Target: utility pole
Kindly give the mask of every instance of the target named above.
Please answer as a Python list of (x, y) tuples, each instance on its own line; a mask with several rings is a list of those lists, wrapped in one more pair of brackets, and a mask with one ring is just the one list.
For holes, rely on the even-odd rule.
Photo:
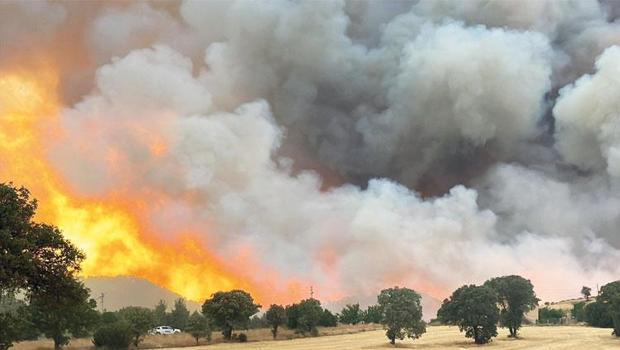
[(313, 286), (310, 286), (310, 299), (313, 299), (314, 292), (313, 290)]

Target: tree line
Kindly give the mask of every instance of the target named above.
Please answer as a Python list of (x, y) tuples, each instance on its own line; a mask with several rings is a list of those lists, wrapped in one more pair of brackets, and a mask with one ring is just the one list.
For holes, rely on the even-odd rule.
[[(247, 341), (247, 335), (236, 331), (257, 327), (269, 327), (275, 339), (283, 326), (302, 334), (318, 335), (318, 326), (331, 327), (339, 323), (356, 324), (361, 322), (382, 324), (390, 343), (407, 338), (417, 339), (426, 332), (426, 324), (422, 319), (421, 296), (413, 289), (395, 287), (382, 290), (377, 297), (377, 303), (364, 310), (357, 304), (346, 305), (337, 315), (321, 306), (320, 301), (312, 298), (288, 305), (271, 304), (263, 315), (257, 315), (261, 307), (248, 292), (242, 290), (220, 291), (206, 299), (199, 312), (190, 313), (182, 299), (177, 300), (170, 312), (162, 301), (152, 309), (141, 307), (127, 307), (115, 312), (99, 313), (89, 291), (77, 277), (84, 254), (63, 237), (58, 227), (33, 221), (38, 204), (26, 188), (16, 188), (11, 184), (0, 184), (0, 325), (0, 350), (8, 349), (16, 341), (38, 338), (41, 334), (53, 340), (56, 350), (67, 344), (71, 337), (92, 336), (95, 346), (119, 349), (137, 345), (155, 325), (170, 325), (189, 333), (198, 341), (203, 338), (210, 342), (213, 330), (220, 330), (225, 340)], [(520, 276), (512, 275), (493, 278), (480, 285), (465, 285), (457, 289), (442, 304), (436, 319), (443, 324), (455, 325), (477, 344), (484, 344), (497, 337), (497, 326), (508, 328), (510, 337), (516, 338), (523, 323), (525, 314), (537, 306), (538, 301), (530, 281)], [(603, 286), (595, 301), (578, 307), (574, 314), (584, 318), (593, 326), (613, 326), (615, 336), (620, 336), (620, 280)], [(589, 300), (590, 290), (585, 287), (581, 291)]]

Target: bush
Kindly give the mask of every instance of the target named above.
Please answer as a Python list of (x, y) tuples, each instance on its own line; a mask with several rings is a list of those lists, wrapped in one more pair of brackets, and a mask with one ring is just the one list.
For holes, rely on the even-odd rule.
[(606, 305), (599, 301), (595, 301), (597, 302), (590, 303), (585, 306), (585, 320), (589, 325), (593, 327), (604, 328), (613, 328), (613, 321), (611, 316)]
[(247, 342), (247, 335), (244, 333), (240, 333), (237, 338), (238, 338), (238, 341), (243, 343), (246, 342)]
[(93, 343), (97, 348), (118, 349), (127, 349), (131, 343), (133, 338), (132, 335), (131, 327), (126, 321), (117, 321), (117, 322), (105, 324), (95, 331), (93, 339)]
[(538, 324), (560, 324), (565, 316), (566, 314), (564, 310), (558, 309), (552, 309), (548, 307), (545, 307), (538, 310)]
[(579, 322), (585, 322), (585, 307), (586, 303), (584, 302), (578, 302), (574, 304), (573, 305), (572, 315), (575, 320)]
[(337, 326), (338, 318), (336, 315), (332, 314), (329, 310), (325, 309), (324, 309), (319, 321), (319, 325), (325, 327), (335, 327)]

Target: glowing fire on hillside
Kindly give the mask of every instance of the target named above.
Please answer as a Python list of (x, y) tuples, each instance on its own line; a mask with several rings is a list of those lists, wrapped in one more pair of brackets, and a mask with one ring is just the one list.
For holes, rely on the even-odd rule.
[[(14, 181), (15, 185), (28, 187), (39, 202), (37, 220), (57, 225), (70, 240), (86, 253), (87, 258), (83, 265), (82, 276), (112, 276), (125, 275), (143, 278), (192, 300), (201, 301), (215, 291), (242, 288), (250, 291), (259, 300), (279, 300), (285, 302), (299, 298), (301, 285), (293, 282), (289, 283), (289, 289), (280, 294), (266, 287), (262, 288), (251, 284), (242, 271), (227, 266), (210, 253), (200, 236), (192, 232), (175, 232), (171, 240), (162, 239), (161, 233), (151, 231), (145, 220), (144, 207), (165, 200), (154, 194), (149, 198), (126, 198), (119, 194), (110, 195), (99, 201), (89, 200), (71, 192), (53, 167), (46, 159), (46, 146), (42, 141), (51, 138), (63, 138), (62, 132), (56, 125), (60, 109), (56, 93), (58, 77), (53, 67), (42, 65), (35, 71), (0, 72), (0, 175), (0, 179)], [(254, 265), (248, 263), (252, 255), (246, 251), (230, 259), (243, 264), (245, 270)], [(166, 145), (157, 140), (149, 145), (154, 154), (165, 152)], [(273, 273), (274, 282), (278, 277)]]

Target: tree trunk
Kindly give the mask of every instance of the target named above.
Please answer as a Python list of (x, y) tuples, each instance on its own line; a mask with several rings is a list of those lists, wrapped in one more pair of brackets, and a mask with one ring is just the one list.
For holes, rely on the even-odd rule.
[(275, 326), (274, 324), (272, 331), (273, 339), (276, 339), (277, 335), (278, 327), (277, 323)]
[(56, 350), (60, 350), (62, 346), (62, 342), (61, 338), (57, 337), (54, 337), (54, 349)]
[(230, 326), (225, 326), (224, 330), (223, 331), (223, 335), (225, 340), (231, 340), (232, 336), (232, 334), (233, 328)]
[(390, 343), (393, 345), (395, 345), (395, 337), (391, 337), (390, 339)]

